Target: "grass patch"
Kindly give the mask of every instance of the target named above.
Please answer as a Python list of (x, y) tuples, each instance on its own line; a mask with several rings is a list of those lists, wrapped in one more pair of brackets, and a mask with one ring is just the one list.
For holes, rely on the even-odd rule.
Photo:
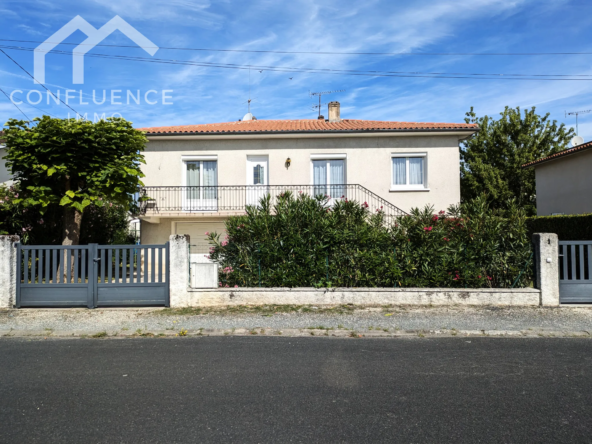
[(103, 338), (108, 336), (107, 332), (105, 331), (101, 331), (103, 332), (100, 332), (90, 336), (92, 338)]

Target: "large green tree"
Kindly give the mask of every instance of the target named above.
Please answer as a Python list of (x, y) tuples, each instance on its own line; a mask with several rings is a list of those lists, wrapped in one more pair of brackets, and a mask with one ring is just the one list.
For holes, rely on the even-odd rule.
[(6, 124), (5, 136), (7, 149), (7, 166), (11, 171), (21, 191), (14, 203), (37, 208), (42, 212), (58, 203), (63, 209), (63, 226), (62, 245), (78, 245), (80, 240), (80, 230), (85, 209), (92, 205), (101, 205), (106, 202), (129, 206), (143, 176), (139, 165), (145, 161), (142, 152), (147, 141), (143, 133), (133, 128), (131, 123), (121, 118), (112, 118), (94, 123), (88, 120), (66, 119), (56, 119), (46, 116), (34, 119), (35, 123), (32, 127), (26, 121), (11, 119)]
[(566, 149), (570, 140), (574, 135), (574, 130), (549, 119), (549, 114), (542, 116), (537, 114), (534, 107), (528, 110), (514, 109), (506, 107), (498, 121), (488, 116), (477, 117), (472, 108), (466, 115), (466, 123), (478, 123), (481, 129), (475, 136), (463, 142), (461, 149), (461, 193), (463, 201), (468, 201), (483, 194), (487, 195), (492, 208), (504, 209), (508, 202), (512, 199), (530, 215), (536, 214), (536, 200), (535, 177), (533, 168), (523, 170), (522, 165)]

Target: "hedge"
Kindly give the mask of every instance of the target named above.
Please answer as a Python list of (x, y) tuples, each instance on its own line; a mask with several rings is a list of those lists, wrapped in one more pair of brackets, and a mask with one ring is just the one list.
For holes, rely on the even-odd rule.
[(527, 226), (530, 234), (535, 233), (556, 233), (560, 240), (592, 240), (592, 214), (583, 214), (579, 215), (543, 216), (527, 218)]
[(477, 199), (435, 214), (433, 208), (413, 209), (410, 215), (389, 220), (379, 208), (371, 209), (366, 205), (341, 199), (331, 205), (326, 197), (295, 196), (287, 191), (272, 205), (269, 198), (263, 198), (258, 206), (247, 208), (246, 215), (229, 218), (226, 222), (226, 239), (215, 233), (207, 233), (211, 244), (210, 258), (221, 266), (219, 286), (230, 287), (406, 287), (503, 288), (530, 285), (532, 276), (532, 247), (523, 210), (513, 207), (505, 212), (489, 210), (485, 199)]

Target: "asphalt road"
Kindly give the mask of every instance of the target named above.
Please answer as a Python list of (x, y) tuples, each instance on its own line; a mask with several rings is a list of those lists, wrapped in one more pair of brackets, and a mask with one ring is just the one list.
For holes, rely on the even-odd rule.
[(482, 442), (592, 442), (592, 339), (449, 338), (445, 339), (365, 339), (221, 337), (160, 339), (152, 338), (106, 340), (92, 339), (31, 341), (12, 339), (0, 340), (0, 443), (72, 443), (335, 442), (473, 443)]

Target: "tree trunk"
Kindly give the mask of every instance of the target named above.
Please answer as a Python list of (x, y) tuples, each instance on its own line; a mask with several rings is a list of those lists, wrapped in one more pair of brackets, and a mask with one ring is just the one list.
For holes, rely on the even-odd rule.
[[(62, 245), (79, 245), (80, 237), (80, 231), (82, 219), (82, 213), (75, 209), (70, 207), (64, 208), (63, 233), (63, 238)], [(73, 278), (73, 283), (78, 283), (78, 276), (74, 276), (75, 266), (75, 261), (78, 261), (78, 253), (75, 254), (74, 250), (64, 250), (62, 265), (60, 268), (63, 272), (58, 272), (58, 276), (62, 274), (62, 283), (71, 283)], [(67, 272), (68, 255), (70, 255), (70, 279), (68, 279)]]
[(82, 213), (75, 209), (71, 207), (64, 207), (63, 238), (62, 245), (79, 245), (80, 237), (80, 233), (82, 218)]

